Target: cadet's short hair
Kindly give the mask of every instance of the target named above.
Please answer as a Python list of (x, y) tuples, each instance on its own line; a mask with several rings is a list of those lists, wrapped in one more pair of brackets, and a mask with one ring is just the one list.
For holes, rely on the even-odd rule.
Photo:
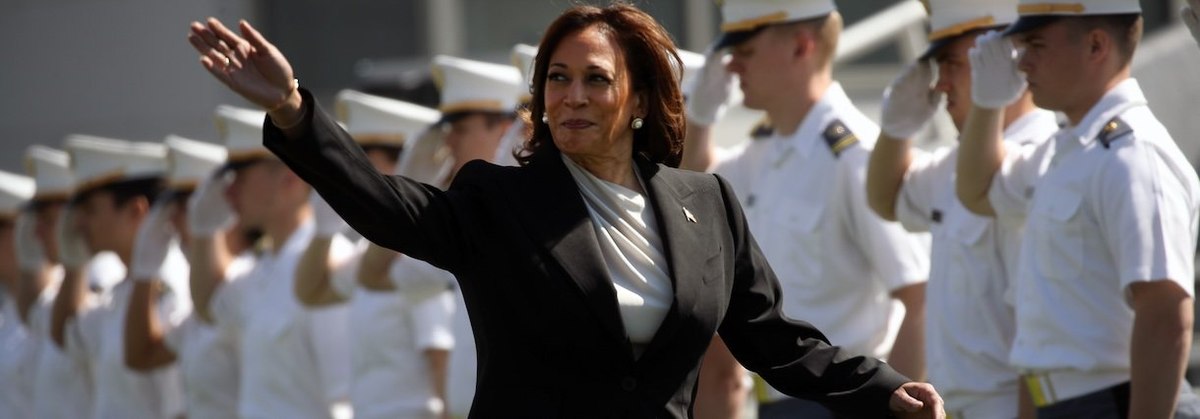
[(601, 8), (593, 6), (574, 6), (566, 11), (550, 24), (541, 41), (534, 64), (532, 100), (528, 112), (522, 112), (522, 117), (533, 132), (516, 156), (519, 163), (525, 165), (556, 149), (549, 127), (539, 119), (546, 109), (544, 94), (550, 58), (564, 38), (588, 28), (596, 27), (616, 46), (634, 93), (644, 94), (646, 99), (646, 113), (643, 127), (633, 132), (633, 153), (642, 155), (652, 162), (677, 167), (681, 159), (684, 135), (686, 130), (680, 82), (682, 63), (670, 34), (648, 14), (628, 4), (618, 3)]
[(1082, 16), (1066, 19), (1076, 36), (1082, 36), (1090, 31), (1098, 29), (1107, 33), (1114, 43), (1122, 66), (1129, 65), (1136, 49), (1141, 40), (1143, 32), (1143, 20), (1141, 14), (1137, 13), (1129, 14), (1097, 15)]
[(773, 26), (769, 29), (779, 35), (793, 36), (800, 31), (806, 31), (813, 34), (818, 50), (818, 64), (822, 67), (830, 66), (834, 60), (841, 33), (843, 29), (843, 20), (839, 12), (835, 10), (827, 15)]

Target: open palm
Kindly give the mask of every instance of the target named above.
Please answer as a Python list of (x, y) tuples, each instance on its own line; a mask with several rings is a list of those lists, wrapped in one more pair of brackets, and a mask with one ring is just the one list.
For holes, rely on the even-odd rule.
[(200, 54), (200, 62), (212, 75), (239, 95), (269, 111), (275, 110), (287, 102), (288, 98), (295, 93), (296, 83), (292, 69), (286, 58), (254, 28), (244, 20), (239, 22), (240, 36), (226, 27), (216, 18), (208, 18), (205, 23), (192, 22), (188, 39), (191, 44)]

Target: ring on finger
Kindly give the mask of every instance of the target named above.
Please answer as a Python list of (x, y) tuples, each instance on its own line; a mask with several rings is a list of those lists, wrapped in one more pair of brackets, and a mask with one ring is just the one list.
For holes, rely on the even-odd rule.
[(224, 65), (228, 67), (229, 66), (231, 65), (231, 59), (228, 55), (224, 55)]

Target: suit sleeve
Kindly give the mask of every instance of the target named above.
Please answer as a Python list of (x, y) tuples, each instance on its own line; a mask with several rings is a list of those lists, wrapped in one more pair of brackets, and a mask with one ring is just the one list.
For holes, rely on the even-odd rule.
[(842, 415), (850, 417), (886, 417), (890, 415), (889, 403), (892, 392), (904, 383), (911, 381), (879, 360), (850, 354), (840, 348), (832, 346), (821, 332), (808, 323), (785, 318), (780, 309), (781, 289), (774, 274), (753, 238), (737, 200), (727, 183), (718, 177), (727, 216), (733, 238), (734, 279), (728, 308), (719, 330), (721, 336), (739, 362), (762, 377), (775, 388), (791, 396), (818, 401)]
[[(312, 186), (349, 225), (373, 243), (428, 262), (443, 269), (453, 271), (467, 255), (463, 250), (467, 245), (461, 221), (472, 218), (461, 213), (468, 208), (471, 194), (455, 186), (447, 191), (400, 176), (389, 176), (378, 173), (359, 146), (320, 106), (307, 89), (300, 89), (307, 111), (304, 123), (310, 128), (301, 138), (289, 139), (267, 117), (264, 126), (264, 146), (276, 155), (301, 178)], [(464, 178), (473, 165), (466, 165), (458, 177)]]

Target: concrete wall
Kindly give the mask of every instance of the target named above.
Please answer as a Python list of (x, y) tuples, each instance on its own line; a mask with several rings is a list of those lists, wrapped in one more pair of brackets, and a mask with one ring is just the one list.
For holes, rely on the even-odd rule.
[(0, 102), (0, 170), (23, 171), (20, 161), (25, 146), (35, 143), (59, 146), (65, 134), (84, 133), (126, 139), (160, 141), (168, 132), (203, 140), (212, 140), (216, 135), (211, 115), (217, 103), (245, 104), (225, 91), (199, 64), (197, 55), (185, 40), (189, 21), (214, 16), (227, 20), (255, 15), (247, 2), (223, 0), (164, 1), (160, 0), (6, 0), (0, 9)]
[(1200, 162), (1200, 110), (1195, 106), (1200, 100), (1200, 50), (1187, 29), (1180, 23), (1153, 34), (1142, 42), (1135, 57), (1133, 74), (1144, 91), (1151, 108), (1160, 121), (1164, 124), (1193, 166)]

